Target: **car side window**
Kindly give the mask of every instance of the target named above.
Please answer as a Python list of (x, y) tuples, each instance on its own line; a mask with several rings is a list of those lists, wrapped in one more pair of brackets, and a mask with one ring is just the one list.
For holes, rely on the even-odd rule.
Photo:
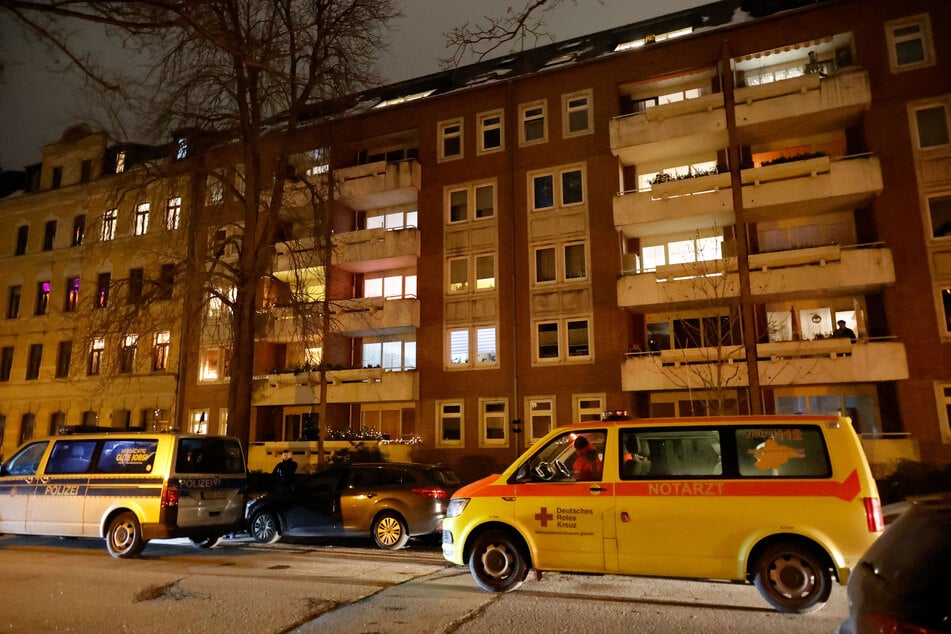
[(45, 450), (48, 445), (48, 440), (29, 444), (11, 458), (6, 464), (5, 469), (7, 474), (12, 475), (33, 475), (38, 471), (39, 464)]
[(528, 463), (522, 467), (531, 482), (553, 482), (598, 481), (602, 480), (603, 460), (606, 432), (602, 430), (592, 430), (581, 433), (571, 432), (560, 435), (550, 441), (530, 458)]
[(767, 427), (739, 428), (735, 430), (739, 473), (741, 477), (805, 477), (820, 478), (831, 477), (831, 467), (826, 446), (821, 429), (815, 426), (801, 426)]
[(108, 473), (143, 474), (151, 472), (159, 441), (153, 439), (145, 440), (138, 440), (127, 438), (105, 440), (97, 462), (96, 468), (99, 473)]
[(375, 468), (354, 468), (350, 474), (349, 485), (350, 488), (363, 488), (379, 486), (383, 483), (382, 470)]
[(720, 430), (700, 429), (678, 429), (644, 430), (627, 429), (620, 432), (620, 451), (621, 479), (649, 478), (714, 477), (723, 476)]
[(48, 474), (70, 474), (83, 473), (89, 470), (97, 441), (93, 440), (71, 440), (59, 440), (54, 443), (45, 471)]

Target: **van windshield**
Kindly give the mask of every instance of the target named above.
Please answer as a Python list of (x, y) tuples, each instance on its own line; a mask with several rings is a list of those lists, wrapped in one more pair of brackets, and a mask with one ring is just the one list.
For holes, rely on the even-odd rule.
[(245, 474), (245, 462), (240, 444), (236, 439), (219, 437), (208, 437), (206, 438), (181, 438), (178, 445), (176, 463), (176, 473), (196, 473)]

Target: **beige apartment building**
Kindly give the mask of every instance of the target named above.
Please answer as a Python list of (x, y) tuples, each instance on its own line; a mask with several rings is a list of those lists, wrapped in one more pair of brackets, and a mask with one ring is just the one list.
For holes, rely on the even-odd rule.
[[(327, 129), (314, 125), (293, 138), (298, 154), (296, 185), (334, 182), (333, 252), (329, 268), (313, 255), (313, 235), (306, 223), (291, 223), (273, 249), (272, 271), (258, 315), (250, 442), (311, 441), (322, 391), (315, 366), (326, 363), (326, 430), (368, 430), (411, 442), (415, 459), (450, 463), (466, 477), (499, 469), (553, 426), (622, 409), (634, 417), (707, 416), (723, 413), (844, 413), (851, 416), (874, 466), (883, 473), (900, 458), (951, 462), (951, 73), (951, 45), (936, 37), (951, 20), (941, 0), (831, 0), (760, 16), (726, 1), (370, 91)], [(6, 319), (0, 322), (0, 421), (4, 455), (25, 438), (69, 424), (178, 427), (203, 432), (226, 431), (229, 351), (218, 302), (206, 303), (201, 327), (183, 339), (176, 269), (188, 240), (209, 236), (184, 230), (191, 207), (186, 177), (150, 180), (139, 148), (113, 148), (99, 135), (75, 129), (46, 149), (34, 185), (0, 199), (0, 291), (7, 291)], [(136, 329), (99, 342), (83, 339), (85, 319), (96, 319), (104, 287), (110, 304), (133, 305), (142, 283), (172, 300), (149, 303), (149, 320), (136, 312)], [(330, 332), (321, 338), (297, 320), (285, 297), (303, 288), (331, 306)], [(80, 283), (76, 310), (67, 299), (75, 279)], [(109, 362), (93, 373), (96, 349)], [(75, 239), (78, 217), (86, 218), (80, 245)], [(208, 195), (201, 205), (228, 203)]]

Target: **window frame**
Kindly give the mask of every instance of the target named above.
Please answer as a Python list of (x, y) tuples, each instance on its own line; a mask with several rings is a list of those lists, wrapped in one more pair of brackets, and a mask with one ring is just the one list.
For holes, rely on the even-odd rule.
[[(571, 164), (531, 172), (527, 174), (528, 182), (527, 186), (530, 199), (530, 208), (532, 212), (541, 212), (564, 209), (569, 209), (586, 205), (588, 200), (586, 178), (586, 164)], [(577, 172), (580, 176), (580, 200), (567, 202), (565, 198), (565, 176)], [(551, 180), (551, 205), (539, 206), (536, 182), (543, 179)]]
[[(495, 179), (486, 181), (477, 181), (460, 185), (446, 186), (444, 192), (445, 222), (447, 226), (461, 226), (468, 223), (489, 222), (495, 220), (498, 213), (498, 189)], [(478, 191), (491, 188), (492, 205), (490, 214), (484, 215), (480, 214)], [(463, 218), (453, 219), (453, 194), (465, 193), (465, 213)]]
[[(525, 408), (523, 428), (525, 433), (526, 445), (530, 445), (538, 441), (558, 426), (557, 418), (556, 399), (556, 395), (540, 395), (525, 397)], [(536, 416), (533, 412), (535, 403), (551, 405), (541, 417), (547, 416), (549, 420), (547, 429), (542, 433), (536, 436), (534, 422)]]
[(106, 210), (103, 214), (101, 221), (101, 226), (100, 237), (101, 241), (111, 241), (115, 239), (118, 220), (118, 212), (117, 208), (112, 208)]
[[(499, 368), (499, 329), (496, 323), (461, 326), (449, 326), (445, 328), (444, 340), (445, 352), (443, 356), (444, 369), (448, 371), (466, 371), (471, 370), (494, 369)], [(486, 360), (480, 360), (480, 354), (485, 351), (480, 350), (480, 341), (479, 337), (480, 331), (487, 331), (492, 330), (494, 335), (493, 340), (493, 352), (494, 358)], [(458, 363), (453, 363), (453, 341), (455, 333), (465, 333), (466, 355), (465, 360)]]
[[(890, 21), (884, 24), (886, 37), (890, 72), (897, 73), (929, 67), (935, 65), (934, 40), (932, 33), (930, 17), (927, 12)], [(922, 59), (904, 64), (899, 63), (897, 47), (902, 43), (920, 39), (922, 51)], [(918, 35), (912, 36), (896, 35), (896, 31), (914, 26), (918, 26)]]
[[(947, 102), (937, 101), (918, 104), (910, 108), (911, 129), (915, 132), (912, 136), (915, 149), (924, 152), (946, 149), (951, 143), (951, 108)], [(931, 145), (922, 145), (921, 129), (919, 122), (918, 113), (924, 111), (932, 109), (941, 109), (944, 114), (944, 142)]]
[[(461, 448), (465, 448), (465, 402), (462, 400), (438, 400), (436, 404), (436, 446), (440, 447)], [(454, 420), (458, 419), (459, 435), (459, 439), (447, 439), (445, 422), (450, 419)], [(447, 411), (448, 408), (458, 408), (458, 412), (454, 411)]]
[[(519, 146), (522, 147), (548, 143), (548, 117), (547, 98), (535, 101), (519, 104), (518, 110), (519, 130)], [(527, 134), (528, 126), (537, 121), (541, 122), (542, 133), (540, 138), (535, 138), (529, 139)], [(532, 114), (536, 109), (540, 109), (540, 114)]]
[(37, 291), (34, 316), (44, 316), (50, 314), (50, 303), (52, 291), (52, 285), (51, 280), (44, 280), (37, 282)]
[(72, 354), (73, 340), (62, 340), (58, 342), (56, 366), (54, 378), (69, 378), (70, 371), (72, 360)]
[(6, 315), (6, 319), (18, 319), (22, 302), (22, 284), (17, 284), (8, 286), (8, 298)]
[(118, 372), (121, 374), (134, 374), (136, 361), (139, 335), (123, 335), (119, 349), (119, 357)]
[(943, 443), (951, 443), (951, 382), (943, 381), (936, 381), (934, 385), (935, 401), (940, 429), (940, 436)]
[[(480, 113), (477, 115), (478, 131), (477, 155), (485, 155), (504, 151), (505, 147), (505, 136), (504, 131), (505, 125), (503, 108)], [(486, 143), (486, 135), (497, 129), (499, 138), (498, 145), (489, 147)], [(487, 120), (498, 119), (497, 124), (487, 124)]]
[(150, 203), (146, 202), (144, 203), (140, 203), (135, 206), (133, 224), (133, 234), (136, 236), (142, 236), (147, 235), (148, 231), (150, 211)]
[[(591, 363), (595, 359), (592, 321), (594, 316), (588, 315), (540, 319), (534, 321), (532, 331), (532, 365), (552, 365), (566, 363)], [(585, 322), (587, 334), (587, 354), (571, 354), (570, 324)], [(554, 326), (555, 336), (556, 355), (541, 356), (542, 335), (541, 328)], [(546, 348), (551, 346), (546, 343)]]
[(171, 335), (171, 331), (161, 331), (155, 333), (153, 337), (153, 342), (151, 364), (152, 372), (158, 372), (168, 370), (168, 364), (170, 351)]
[(164, 226), (167, 231), (174, 231), (179, 229), (181, 218), (182, 202), (182, 198), (180, 197), (171, 197), (167, 199), (166, 204), (164, 222)]
[(105, 345), (105, 338), (94, 338), (90, 343), (89, 353), (87, 361), (87, 376), (98, 376), (102, 374)]
[(31, 343), (28, 348), (27, 360), (25, 372), (25, 380), (30, 381), (39, 379), (42, 364), (43, 350), (43, 343)]
[(2, 346), (0, 349), (0, 382), (9, 382), (11, 379), (15, 350), (15, 346)]
[[(951, 239), (951, 191), (931, 193), (925, 196), (925, 224), (926, 228), (930, 227), (928, 236), (929, 240), (943, 242)], [(931, 202), (936, 200), (941, 200), (948, 208), (944, 210), (947, 216), (945, 222), (940, 227), (936, 227), (934, 212)], [(946, 232), (936, 236), (936, 230), (941, 227), (947, 227)]]
[[(479, 412), (479, 447), (508, 447), (510, 443), (510, 423), (508, 399), (503, 397), (495, 398), (481, 396), (478, 400)], [(489, 420), (501, 419), (502, 438), (489, 438)], [(488, 411), (489, 407), (499, 405), (503, 406), (501, 414)]]
[(44, 238), (42, 248), (43, 251), (52, 251), (55, 247), (55, 240), (57, 228), (57, 220), (53, 219), (46, 222), (44, 228)]
[[(443, 162), (457, 160), (464, 157), (464, 120), (462, 117), (437, 122), (437, 162)], [(447, 153), (447, 144), (454, 140), (458, 140), (458, 152), (451, 154)]]
[[(563, 138), (570, 138), (594, 134), (593, 99), (593, 91), (589, 89), (562, 94), (562, 130)], [(587, 124), (584, 129), (574, 130), (571, 129), (571, 116), (573, 113), (585, 111)], [(585, 101), (584, 108), (570, 105), (572, 101), (582, 99), (582, 97)]]

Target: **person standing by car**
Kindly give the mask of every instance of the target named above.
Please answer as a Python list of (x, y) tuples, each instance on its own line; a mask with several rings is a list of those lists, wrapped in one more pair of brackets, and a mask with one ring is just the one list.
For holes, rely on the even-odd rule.
[(292, 453), (289, 449), (285, 449), (282, 453), (282, 461), (277, 464), (272, 473), (274, 477), (274, 488), (275, 492), (286, 492), (292, 490), (296, 474), (297, 464), (292, 458)]

